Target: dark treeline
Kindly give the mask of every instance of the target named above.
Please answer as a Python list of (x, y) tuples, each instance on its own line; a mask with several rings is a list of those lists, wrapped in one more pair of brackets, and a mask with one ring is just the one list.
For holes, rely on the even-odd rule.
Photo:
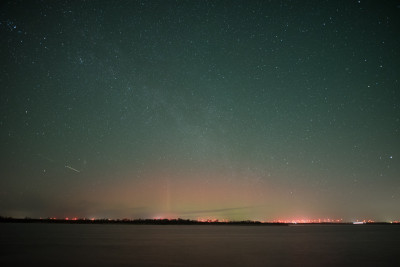
[(0, 222), (19, 223), (54, 223), (77, 224), (126, 224), (149, 225), (282, 225), (289, 225), (285, 223), (267, 223), (256, 221), (252, 221), (248, 220), (244, 221), (221, 221), (215, 220), (201, 221), (185, 219), (123, 219), (87, 219), (83, 218), (75, 219), (56, 219), (48, 218), (44, 219), (30, 218), (20, 218), (4, 217), (0, 216)]
[[(16, 218), (0, 216), (0, 223), (52, 223), (75, 224), (120, 224), (143, 225), (246, 225), (269, 226), (277, 226), (300, 225), (353, 225), (353, 222), (332, 222), (310, 223), (290, 223), (268, 222), (253, 221), (249, 220), (241, 221), (221, 221), (215, 220), (201, 221), (177, 218), (179, 219), (106, 219), (108, 218), (100, 219), (89, 219), (83, 218), (65, 219), (45, 218), (47, 219), (29, 218)], [(363, 225), (400, 225), (398, 221), (392, 223), (388, 222), (367, 222)]]

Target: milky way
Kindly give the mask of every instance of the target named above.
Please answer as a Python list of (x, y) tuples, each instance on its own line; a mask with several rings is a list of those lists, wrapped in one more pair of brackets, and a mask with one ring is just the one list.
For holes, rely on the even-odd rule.
[(396, 1), (261, 1), (10, 1), (0, 6), (0, 102), (0, 215), (19, 217), (156, 218), (199, 218), (269, 220), (301, 218), (307, 219), (324, 218), (390, 220), (400, 220), (400, 87), (400, 9)]

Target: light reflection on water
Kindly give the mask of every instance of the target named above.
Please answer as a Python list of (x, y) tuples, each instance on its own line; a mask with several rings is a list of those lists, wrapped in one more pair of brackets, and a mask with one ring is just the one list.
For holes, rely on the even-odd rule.
[(400, 266), (398, 243), (400, 239), (400, 226), (369, 225), (355, 226), (350, 225), (322, 226), (246, 226), (162, 225), (158, 226), (146, 225), (79, 225), (57, 224), (15, 224), (1, 223), (0, 228), (0, 266), (17, 265), (33, 265), (38, 264), (64, 266), (76, 265), (103, 266), (153, 266), (157, 265), (170, 266), (325, 266), (347, 265), (380, 266)]

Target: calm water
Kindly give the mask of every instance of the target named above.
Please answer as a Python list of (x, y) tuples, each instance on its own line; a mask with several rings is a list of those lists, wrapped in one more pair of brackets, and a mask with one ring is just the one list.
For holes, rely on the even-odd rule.
[(0, 266), (61, 266), (188, 266), (339, 266), (400, 266), (400, 226), (363, 225), (357, 226), (272, 226), (159, 226), (137, 225), (87, 225), (45, 224), (15, 224), (1, 223), (0, 228)]

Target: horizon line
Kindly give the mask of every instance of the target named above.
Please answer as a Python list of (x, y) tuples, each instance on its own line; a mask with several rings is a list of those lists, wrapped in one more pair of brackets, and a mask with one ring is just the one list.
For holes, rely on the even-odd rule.
[(69, 217), (63, 218), (50, 217), (44, 218), (32, 218), (30, 217), (20, 218), (0, 216), (0, 222), (47, 222), (84, 223), (132, 223), (143, 224), (147, 223), (162, 224), (230, 224), (264, 224), (289, 225), (304, 224), (352, 224), (356, 225), (365, 224), (400, 224), (400, 220), (386, 221), (360, 220), (353, 221), (333, 220), (274, 220), (270, 221), (250, 220), (230, 220), (208, 219), (195, 219), (173, 218), (138, 218), (134, 219), (124, 218), (113, 219), (107, 218), (80, 218), (76, 217), (70, 218)]

